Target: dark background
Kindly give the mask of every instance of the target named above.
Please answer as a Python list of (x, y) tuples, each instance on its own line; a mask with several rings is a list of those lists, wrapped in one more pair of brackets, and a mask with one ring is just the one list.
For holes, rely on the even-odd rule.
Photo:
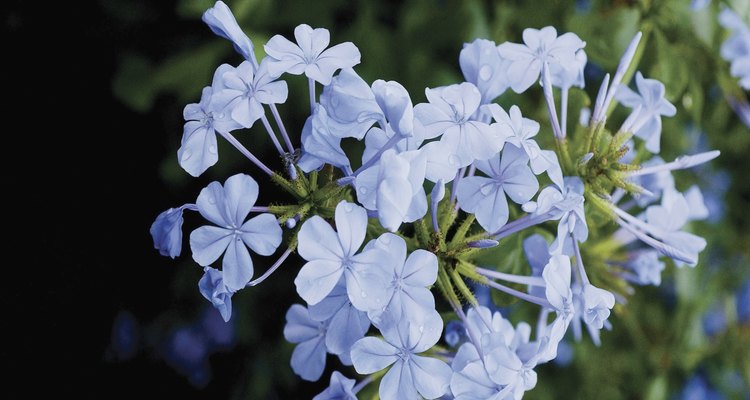
[(105, 362), (113, 318), (124, 307), (148, 322), (170, 301), (167, 289), (174, 271), (166, 262), (157, 267), (148, 229), (153, 218), (169, 203), (169, 194), (155, 172), (165, 152), (164, 122), (154, 113), (135, 113), (113, 98), (110, 86), (120, 55), (134, 46), (156, 55), (164, 43), (197, 26), (176, 21), (173, 1), (151, 2), (155, 18), (135, 26), (110, 17), (99, 1), (47, 2), (13, 1), (2, 19), (4, 50), (4, 100), (11, 107), (4, 112), (6, 122), (3, 164), (6, 205), (7, 235), (12, 238), (5, 245), (5, 268), (11, 275), (4, 278), (6, 315), (0, 357), (13, 373), (4, 380), (9, 387), (10, 398), (31, 398), (42, 393), (90, 398), (123, 398), (146, 394), (182, 397), (194, 391), (187, 381), (159, 360), (142, 357), (130, 363)]

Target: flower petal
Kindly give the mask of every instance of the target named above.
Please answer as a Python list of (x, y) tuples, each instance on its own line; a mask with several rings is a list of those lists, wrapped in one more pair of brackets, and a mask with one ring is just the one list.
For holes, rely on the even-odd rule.
[(303, 223), (298, 234), (298, 252), (301, 257), (309, 261), (320, 259), (339, 262), (344, 257), (344, 253), (337, 235), (331, 226), (319, 216), (314, 216)]
[(298, 293), (308, 304), (313, 305), (318, 303), (328, 295), (339, 280), (344, 269), (340, 262), (323, 259), (317, 259), (308, 262), (302, 267), (294, 281)]
[(190, 246), (193, 258), (200, 266), (208, 266), (220, 257), (232, 240), (232, 232), (220, 227), (210, 226), (202, 226), (193, 231), (190, 236)]
[(360, 374), (371, 374), (381, 370), (387, 367), (398, 360), (398, 349), (381, 339), (368, 336), (354, 343), (351, 350), (351, 357), (355, 370)]
[(277, 220), (272, 214), (264, 213), (253, 218), (244, 223), (241, 228), (242, 233), (241, 236), (246, 245), (252, 249), (255, 253), (266, 256), (273, 254), (281, 243), (282, 237), (282, 230)]
[(248, 250), (241, 238), (237, 235), (232, 235), (232, 238), (228, 246), (222, 262), (223, 275), (226, 286), (231, 290), (236, 291), (245, 287), (252, 277), (254, 272), (253, 263)]

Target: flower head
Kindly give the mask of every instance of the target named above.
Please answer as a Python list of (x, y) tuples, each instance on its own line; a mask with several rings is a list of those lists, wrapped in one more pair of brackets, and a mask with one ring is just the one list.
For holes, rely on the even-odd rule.
[(217, 182), (213, 182), (201, 191), (196, 202), (198, 210), (202, 216), (217, 226), (201, 226), (190, 234), (190, 245), (194, 260), (201, 266), (207, 266), (214, 262), (226, 251), (222, 264), (224, 282), (230, 290), (235, 291), (243, 288), (249, 281), (253, 274), (253, 263), (247, 248), (248, 247), (260, 255), (271, 255), (281, 243), (282, 230), (273, 215), (265, 213), (245, 221), (258, 196), (258, 185), (249, 175), (237, 174), (227, 179), (223, 186)]
[(360, 62), (360, 52), (351, 42), (342, 43), (326, 49), (330, 41), (330, 34), (328, 30), (323, 28), (314, 29), (308, 25), (302, 24), (295, 28), (294, 34), (297, 44), (293, 43), (280, 35), (274, 35), (264, 47), (270, 58), (268, 67), (271, 75), (277, 77), (286, 72), (297, 76), (303, 73), (308, 77), (326, 86), (330, 83), (335, 71), (342, 68), (350, 68)]

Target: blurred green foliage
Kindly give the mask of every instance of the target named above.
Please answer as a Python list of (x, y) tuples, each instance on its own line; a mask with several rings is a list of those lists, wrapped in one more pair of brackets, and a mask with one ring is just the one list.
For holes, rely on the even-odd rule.
[[(597, 348), (586, 338), (575, 346), (572, 362), (566, 368), (552, 364), (540, 368), (538, 385), (527, 398), (667, 399), (680, 392), (686, 380), (698, 371), (730, 398), (740, 398), (750, 391), (750, 326), (737, 323), (735, 290), (750, 276), (750, 184), (750, 130), (740, 122), (727, 104), (726, 98), (748, 96), (736, 84), (718, 50), (728, 34), (716, 21), (720, 8), (729, 6), (749, 21), (749, 1), (713, 2), (700, 11), (691, 10), (689, 1), (629, 0), (593, 1), (545, 1), (416, 0), (400, 1), (332, 0), (241, 0), (227, 1), (262, 58), (262, 45), (275, 33), (291, 37), (294, 26), (303, 23), (330, 29), (333, 43), (352, 41), (361, 49), (362, 62), (356, 69), (368, 83), (377, 79), (399, 80), (410, 92), (414, 103), (425, 101), (423, 89), (463, 81), (457, 59), (463, 43), (478, 38), (520, 42), (523, 28), (553, 25), (561, 32), (575, 32), (585, 41), (589, 64), (586, 90), (571, 93), (570, 119), (574, 122), (579, 108), (590, 105), (605, 72), (613, 72), (625, 48), (637, 30), (644, 33), (639, 71), (666, 84), (667, 98), (679, 109), (676, 117), (664, 120), (661, 156), (667, 160), (681, 154), (719, 148), (723, 154), (711, 165), (675, 174), (678, 189), (684, 190), (697, 182), (708, 196), (716, 192), (722, 216), (716, 222), (692, 223), (692, 229), (710, 242), (696, 269), (668, 267), (661, 287), (639, 287), (624, 306), (617, 306), (611, 319), (614, 331), (602, 333), (602, 346)], [(169, 149), (161, 172), (165, 182), (189, 202), (208, 179), (227, 176), (226, 170), (247, 168), (228, 148), (220, 148), (221, 162), (193, 187), (178, 166), (174, 154), (179, 144), (182, 120), (179, 107), (198, 100), (201, 88), (209, 84), (214, 69), (222, 62), (239, 63), (229, 43), (214, 36), (200, 21), (200, 14), (214, 3), (210, 0), (179, 0), (173, 12), (184, 22), (164, 29), (165, 37), (157, 38), (158, 50), (144, 51), (136, 47), (123, 52), (112, 90), (121, 101), (139, 112), (159, 113), (165, 123), (147, 135), (164, 139)], [(296, 397), (321, 390), (323, 386), (298, 381), (287, 365), (292, 346), (282, 341), (283, 312), (296, 298), (292, 282), (296, 267), (292, 262), (271, 280), (236, 297), (241, 352), (246, 351), (246, 364), (230, 393), (237, 398)], [(306, 81), (290, 77), (290, 100), (279, 108), (295, 140), (308, 111)], [(499, 101), (504, 106), (518, 104), (525, 116), (542, 122), (541, 141), (552, 138), (540, 90), (531, 90), (521, 96), (507, 92)], [(156, 16), (147, 2), (101, 1), (113, 18), (136, 25)], [(183, 256), (184, 278), (174, 284), (175, 297), (196, 307), (202, 300), (195, 289), (198, 273)], [(711, 337), (705, 333), (702, 322), (707, 312), (722, 311), (727, 324)], [(268, 146), (263, 135), (243, 139), (257, 149)], [(507, 250), (513, 264), (520, 269), (520, 245)], [(717, 184), (717, 174), (725, 174), (730, 182), (725, 194)], [(627, 116), (627, 111), (618, 107), (612, 117), (616, 124)], [(274, 315), (266, 315), (267, 304), (275, 304)], [(161, 95), (169, 106), (159, 108)]]

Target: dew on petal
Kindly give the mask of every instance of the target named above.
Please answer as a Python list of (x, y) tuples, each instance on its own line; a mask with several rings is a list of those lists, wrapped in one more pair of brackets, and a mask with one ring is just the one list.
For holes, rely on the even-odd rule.
[(479, 78), (482, 80), (486, 81), (490, 79), (492, 75), (492, 69), (489, 65), (485, 65), (480, 68), (479, 74)]

